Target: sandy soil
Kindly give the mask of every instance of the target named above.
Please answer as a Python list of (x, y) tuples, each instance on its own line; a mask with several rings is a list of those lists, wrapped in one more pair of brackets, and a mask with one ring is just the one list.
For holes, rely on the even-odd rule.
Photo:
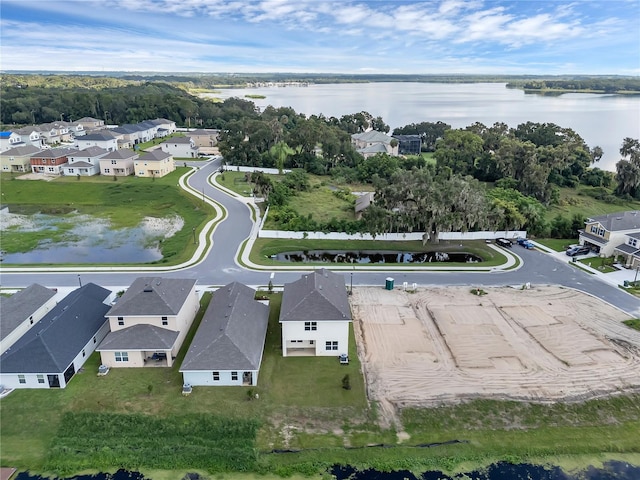
[(629, 316), (588, 295), (567, 288), (540, 286), (525, 290), (510, 288), (487, 288), (484, 296), (471, 295), (469, 287), (421, 289), (414, 293), (378, 288), (356, 288), (351, 298), (358, 352), (365, 374), (369, 397), (379, 403), (384, 425), (397, 422), (396, 411), (405, 406), (426, 406), (481, 397), (488, 398), (537, 401), (578, 400), (640, 389), (640, 333), (620, 323)]

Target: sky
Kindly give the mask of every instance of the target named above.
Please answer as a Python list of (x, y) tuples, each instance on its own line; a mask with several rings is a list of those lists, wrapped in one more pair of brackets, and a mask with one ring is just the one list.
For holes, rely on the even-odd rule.
[(510, 0), (359, 0), (18, 0), (0, 0), (0, 70), (103, 71), (239, 73), (266, 72), (376, 74), (544, 74), (640, 75), (640, 0)]

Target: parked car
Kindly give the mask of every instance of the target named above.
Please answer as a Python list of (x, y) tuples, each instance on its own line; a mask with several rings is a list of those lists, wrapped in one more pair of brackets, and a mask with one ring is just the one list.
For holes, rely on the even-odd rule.
[(533, 243), (530, 241), (524, 238), (518, 238), (517, 241), (518, 244), (523, 247), (527, 249), (532, 249), (535, 247)]
[(572, 257), (580, 255), (584, 255), (590, 253), (591, 250), (590, 247), (577, 245), (566, 250), (566, 255)]
[(512, 247), (512, 243), (510, 240), (502, 238), (497, 238), (495, 241), (496, 244), (500, 246), (508, 248)]

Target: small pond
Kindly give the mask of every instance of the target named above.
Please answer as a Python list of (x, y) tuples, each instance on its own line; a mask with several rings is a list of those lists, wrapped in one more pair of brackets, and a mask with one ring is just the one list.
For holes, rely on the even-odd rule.
[(445, 263), (449, 262), (464, 263), (475, 263), (483, 261), (478, 255), (462, 252), (416, 252), (380, 251), (352, 251), (320, 250), (311, 250), (309, 251), (301, 251), (283, 252), (270, 257), (275, 260), (289, 262), (300, 262), (304, 263), (313, 262), (359, 264), (376, 264), (395, 263), (399, 264), (406, 263), (410, 264), (423, 263)]
[(113, 229), (108, 220), (75, 213), (61, 215), (36, 214), (28, 215), (1, 214), (0, 222), (4, 241), (12, 237), (20, 239), (20, 235), (38, 235), (41, 239), (33, 250), (22, 252), (0, 252), (0, 259), (5, 264), (16, 264), (111, 263), (115, 264), (134, 263), (146, 263), (162, 259), (160, 241), (181, 229), (184, 224), (183, 220), (178, 217), (172, 219), (147, 217), (136, 227)]

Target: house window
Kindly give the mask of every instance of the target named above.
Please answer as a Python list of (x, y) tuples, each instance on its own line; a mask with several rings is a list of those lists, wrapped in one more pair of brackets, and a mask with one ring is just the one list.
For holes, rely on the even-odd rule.
[(93, 338), (93, 342), (94, 344), (97, 343), (97, 340), (95, 336)]
[(37, 376), (37, 380), (39, 384), (44, 384), (45, 382), (44, 375), (42, 374), (38, 374)]
[(117, 160), (111, 160), (111, 164), (114, 165), (118, 164), (117, 163)]
[(34, 323), (33, 316), (30, 316), (29, 321), (30, 319), (30, 324), (32, 325)]
[(632, 247), (636, 247), (637, 245), (637, 240), (635, 239), (629, 239), (629, 245), (634, 246)]
[(605, 230), (604, 228), (600, 228), (598, 231), (598, 235), (600, 236), (604, 236), (605, 234)]
[(106, 174), (110, 173), (110, 169), (109, 168), (105, 168), (104, 171)]
[(128, 352), (115, 352), (115, 361), (118, 362), (128, 362)]
[(83, 349), (82, 352), (82, 356), (85, 357), (86, 355), (85, 349)]
[(25, 384), (26, 382), (26, 380), (25, 375), (18, 375), (18, 380), (20, 384)]
[(238, 372), (236, 371), (232, 371), (231, 374), (231, 380), (233, 381), (237, 381), (238, 379)]
[(316, 331), (317, 329), (317, 322), (313, 321), (315, 322), (305, 322), (305, 331)]
[(591, 232), (597, 234), (598, 232), (598, 226), (596, 225), (592, 225), (590, 229)]
[(213, 373), (212, 371), (213, 381), (219, 381), (220, 379), (220, 375), (218, 371), (214, 371)]
[(73, 168), (69, 168), (69, 173), (74, 173), (74, 169)]
[(336, 341), (326, 341), (325, 344), (325, 350), (327, 351), (336, 350), (337, 352), (338, 348), (338, 342)]
[(168, 317), (164, 316), (162, 318), (162, 325), (168, 325)]
[(118, 325), (123, 326), (124, 326), (124, 317), (118, 317)]
[(315, 343), (315, 341), (314, 340), (310, 340), (309, 343), (310, 345), (314, 345)]

